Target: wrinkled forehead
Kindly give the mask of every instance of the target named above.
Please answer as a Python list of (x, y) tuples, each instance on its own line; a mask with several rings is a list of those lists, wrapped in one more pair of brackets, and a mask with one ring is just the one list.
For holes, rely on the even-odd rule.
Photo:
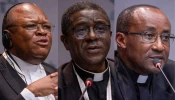
[(72, 22), (73, 25), (81, 23), (88, 23), (86, 24), (90, 23), (88, 24), (93, 23), (97, 23), (108, 24), (109, 25), (108, 19), (106, 18), (105, 13), (104, 15), (101, 11), (95, 10), (82, 10), (80, 11), (79, 11), (75, 13), (71, 16), (71, 19), (73, 23)]

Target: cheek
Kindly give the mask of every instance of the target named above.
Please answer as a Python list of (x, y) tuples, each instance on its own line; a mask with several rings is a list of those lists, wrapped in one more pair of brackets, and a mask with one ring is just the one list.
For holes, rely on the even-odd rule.
[(143, 43), (139, 41), (134, 41), (129, 43), (128, 42), (127, 48), (127, 52), (130, 56), (132, 59), (137, 60), (144, 60), (145, 58), (145, 56), (146, 58), (148, 54), (151, 49), (150, 45), (148, 44)]
[(83, 45), (82, 41), (74, 39), (70, 39), (68, 42), (69, 48), (70, 48), (70, 52), (72, 52), (72, 54), (76, 54), (80, 53), (80, 52), (82, 48), (82, 43)]
[(51, 43), (52, 43), (52, 34), (48, 34), (48, 37)]
[(167, 60), (168, 59), (170, 48), (170, 46), (165, 46), (165, 55), (167, 56)]
[(102, 44), (105, 49), (109, 49), (111, 44), (111, 40), (110, 36), (101, 40)]
[(15, 41), (13, 43), (16, 45), (18, 45), (24, 48), (27, 48), (27, 46), (31, 46), (33, 41), (32, 37), (33, 39), (33, 35), (30, 35), (26, 33), (21, 34), (23, 35), (18, 34), (20, 35), (16, 35), (16, 33), (13, 39)]
[(104, 39), (105, 44), (109, 44), (110, 46), (111, 39), (111, 35), (109, 33)]

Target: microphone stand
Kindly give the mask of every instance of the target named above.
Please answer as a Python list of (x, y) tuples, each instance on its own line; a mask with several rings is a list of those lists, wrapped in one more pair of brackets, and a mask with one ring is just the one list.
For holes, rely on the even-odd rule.
[(78, 99), (81, 100), (82, 100), (83, 97), (85, 92), (86, 92), (87, 89), (89, 85), (86, 85), (86, 86), (80, 98)]
[(83, 91), (83, 92), (79, 99), (80, 100), (82, 99), (84, 95), (87, 90), (87, 88), (92, 86), (92, 82), (93, 82), (92, 78), (87, 78), (85, 82), (86, 87), (85, 88)]
[(158, 66), (162, 73), (166, 79), (168, 83), (172, 89), (175, 94), (175, 91), (173, 87), (164, 73), (160, 66), (160, 63)]

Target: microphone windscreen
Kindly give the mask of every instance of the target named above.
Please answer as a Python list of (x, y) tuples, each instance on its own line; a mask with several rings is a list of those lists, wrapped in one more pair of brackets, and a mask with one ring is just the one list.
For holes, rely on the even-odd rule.
[(89, 87), (92, 86), (93, 81), (92, 78), (87, 78), (85, 84), (89, 86)]
[(158, 58), (154, 58), (156, 59), (153, 59), (153, 63), (155, 67), (156, 65), (156, 64), (160, 63), (160, 60)]

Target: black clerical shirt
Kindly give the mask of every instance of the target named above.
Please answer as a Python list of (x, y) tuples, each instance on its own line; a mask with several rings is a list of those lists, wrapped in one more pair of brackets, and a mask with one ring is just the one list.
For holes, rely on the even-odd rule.
[(131, 77), (132, 80), (135, 86), (135, 88), (137, 92), (137, 96), (138, 100), (152, 100), (152, 84), (151, 86), (152, 80), (152, 75), (148, 75), (148, 77), (145, 83), (138, 83), (137, 81), (139, 77), (139, 75), (140, 74), (136, 73), (130, 69), (126, 67), (125, 67), (127, 71)]
[[(94, 80), (94, 74), (90, 72), (86, 71), (85, 71), (80, 68), (75, 64), (74, 65), (75, 69), (77, 73), (84, 82), (85, 82), (87, 78), (92, 78), (93, 80), (93, 85), (87, 89), (87, 90), (89, 97), (90, 100), (106, 100), (107, 88), (107, 86), (109, 78), (109, 70), (110, 66), (109, 68), (108, 63), (106, 60), (106, 64), (107, 68), (103, 74), (103, 76), (102, 80), (98, 81)], [(115, 86), (114, 85), (114, 83), (111, 77), (111, 87)], [(112, 89), (112, 92), (110, 93), (114, 94), (114, 88), (110, 88)], [(112, 97), (113, 99), (114, 100), (114, 97)]]

